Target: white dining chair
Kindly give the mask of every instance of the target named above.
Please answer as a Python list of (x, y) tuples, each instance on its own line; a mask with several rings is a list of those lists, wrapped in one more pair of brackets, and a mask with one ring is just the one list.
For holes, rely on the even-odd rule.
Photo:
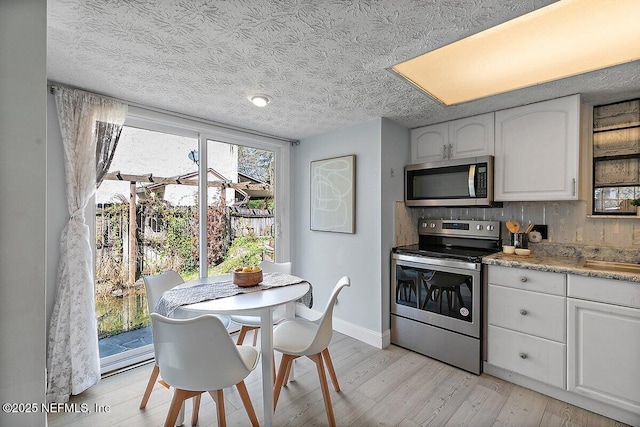
[(184, 402), (188, 398), (194, 397), (194, 417), (191, 422), (196, 424), (201, 394), (207, 391), (216, 403), (217, 411), (217, 426), (226, 426), (223, 389), (236, 385), (252, 426), (258, 426), (258, 420), (244, 381), (257, 365), (259, 357), (258, 351), (253, 347), (235, 345), (220, 317), (213, 315), (205, 315), (190, 319), (172, 319), (153, 312), (151, 317), (156, 359), (164, 380), (174, 389), (174, 394), (164, 427), (173, 427)]
[[(261, 321), (259, 316), (230, 315), (230, 320), (242, 327), (241, 328), (236, 343), (242, 345), (248, 331), (253, 331), (253, 345), (256, 346), (257, 342), (257, 333), (260, 327)], [(277, 263), (266, 261), (261, 261), (258, 266), (266, 273), (278, 272), (282, 273), (291, 274), (292, 270), (292, 266), (291, 262)], [(280, 306), (275, 309), (273, 315), (275, 325), (286, 318), (286, 306)]]
[[(153, 313), (157, 304), (163, 293), (184, 282), (180, 274), (173, 270), (169, 270), (157, 275), (142, 275), (146, 293), (147, 305), (149, 314)], [(140, 405), (140, 409), (144, 409), (153, 390), (155, 383), (158, 379), (160, 371), (158, 364), (156, 362), (152, 371)], [(220, 317), (227, 327), (229, 323), (228, 317)]]
[(340, 389), (328, 348), (332, 335), (332, 317), (333, 309), (339, 293), (345, 287), (350, 286), (350, 279), (345, 275), (337, 283), (333, 290), (322, 316), (318, 320), (314, 321), (299, 319), (288, 319), (279, 324), (273, 332), (273, 349), (283, 354), (274, 387), (274, 411), (276, 407), (281, 389), (290, 372), (293, 360), (302, 356), (306, 356), (313, 361), (316, 365), (328, 419), (330, 426), (336, 426), (324, 367), (325, 363), (335, 389), (338, 393)]

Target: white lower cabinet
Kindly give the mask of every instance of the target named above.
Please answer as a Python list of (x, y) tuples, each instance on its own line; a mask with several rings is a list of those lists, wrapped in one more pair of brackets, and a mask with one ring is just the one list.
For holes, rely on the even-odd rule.
[[(568, 299), (568, 390), (579, 394), (640, 415), (640, 309), (617, 305), (571, 298), (571, 293)], [(594, 279), (574, 276), (570, 276), (571, 289), (574, 288), (576, 293), (581, 293), (592, 284)], [(595, 279), (601, 281), (609, 289), (612, 299), (616, 298), (616, 285), (623, 287), (628, 286), (630, 282), (619, 282), (612, 280)], [(636, 288), (637, 295), (640, 295), (640, 283), (632, 283)]]
[(618, 280), (490, 265), (488, 269), (485, 372), (629, 424), (640, 426), (640, 283)]
[(565, 323), (565, 298), (563, 297), (493, 285), (490, 284), (491, 306), (502, 308), (489, 311), (489, 324), (505, 328), (512, 329), (531, 335), (563, 343), (565, 342), (564, 327), (558, 327)]
[(563, 388), (565, 387), (565, 344), (490, 325), (488, 333), (491, 338), (488, 345), (489, 362), (496, 366), (513, 371), (544, 383)]
[(493, 365), (556, 387), (565, 388), (566, 380), (565, 310), (566, 298), (566, 276), (562, 274), (497, 266), (490, 266), (488, 274), (488, 303), (487, 362)]

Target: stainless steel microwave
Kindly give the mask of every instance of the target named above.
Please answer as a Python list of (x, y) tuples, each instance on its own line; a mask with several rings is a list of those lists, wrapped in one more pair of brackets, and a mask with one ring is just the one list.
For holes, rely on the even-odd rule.
[(405, 205), (422, 207), (429, 206), (495, 206), (493, 199), (493, 188), (494, 160), (493, 155), (410, 165), (405, 167)]

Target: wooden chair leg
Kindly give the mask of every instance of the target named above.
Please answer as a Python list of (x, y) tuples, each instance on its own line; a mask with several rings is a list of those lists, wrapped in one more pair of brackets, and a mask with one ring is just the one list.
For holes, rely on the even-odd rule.
[(328, 348), (325, 348), (321, 353), (323, 357), (332, 382), (334, 387), (335, 391), (339, 393), (340, 389), (336, 374), (332, 362)]
[(159, 375), (159, 365), (155, 364), (152, 371), (140, 405), (139, 409), (144, 409), (147, 403), (156, 381)]
[[(283, 386), (284, 387), (288, 386), (287, 385), (290, 380), (291, 367), (293, 366), (293, 361), (288, 367), (288, 368), (286, 372), (287, 374), (284, 379)], [(277, 377), (276, 369), (276, 365), (275, 350), (273, 353), (272, 374), (273, 372), (274, 384)]]
[(331, 402), (330, 393), (325, 372), (324, 367), (323, 359), (321, 353), (316, 354), (307, 356), (316, 363), (317, 370), (319, 377), (321, 388), (323, 396), (329, 424), (331, 427), (335, 427), (335, 420)]
[(243, 344), (245, 336), (249, 329), (248, 327), (244, 326), (242, 326), (238, 336), (237, 342), (237, 345), (239, 345)]
[(192, 420), (191, 423), (192, 426), (196, 426), (198, 422), (199, 409), (201, 397), (201, 394), (199, 394), (193, 398)]
[(185, 390), (175, 389), (174, 393), (164, 426), (167, 427), (174, 427), (183, 403), (186, 398), (187, 400), (187, 393)]
[(223, 390), (217, 390), (215, 391), (209, 391), (209, 393), (212, 397), (216, 404), (218, 427), (226, 427), (226, 419), (224, 403), (224, 399)]
[(241, 383), (236, 384), (240, 396), (246, 411), (253, 427), (258, 427), (259, 425), (257, 417), (249, 395), (244, 381), (239, 382)]
[(291, 373), (293, 369), (293, 359), (290, 364), (288, 364), (285, 374), (283, 386), (287, 386), (289, 382), (291, 379)]
[(253, 346), (256, 347), (257, 345), (257, 341), (259, 328), (252, 328), (253, 330)]
[(283, 354), (274, 387), (274, 412), (276, 408), (279, 396), (282, 387), (285, 379), (288, 373), (289, 366), (296, 357), (291, 355)]
[(275, 379), (277, 378), (276, 370), (276, 366), (275, 351), (273, 351), (272, 354), (272, 375), (275, 383)]

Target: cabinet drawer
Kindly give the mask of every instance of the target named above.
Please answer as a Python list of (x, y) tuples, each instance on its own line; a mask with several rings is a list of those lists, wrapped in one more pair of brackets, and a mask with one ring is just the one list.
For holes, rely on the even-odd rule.
[(566, 279), (564, 274), (540, 271), (509, 267), (497, 266), (491, 265), (488, 271), (488, 281), (491, 284), (520, 289), (562, 296), (566, 296)]
[(494, 365), (554, 386), (565, 389), (565, 345), (563, 344), (505, 329), (495, 326), (488, 326), (488, 348), (487, 361)]
[(489, 324), (564, 343), (565, 339), (565, 298), (558, 296), (493, 285), (489, 285), (489, 307), (488, 320)]
[(568, 297), (576, 298), (619, 305), (635, 308), (640, 308), (640, 282), (630, 282), (612, 279), (608, 279), (573, 275), (568, 275)]

